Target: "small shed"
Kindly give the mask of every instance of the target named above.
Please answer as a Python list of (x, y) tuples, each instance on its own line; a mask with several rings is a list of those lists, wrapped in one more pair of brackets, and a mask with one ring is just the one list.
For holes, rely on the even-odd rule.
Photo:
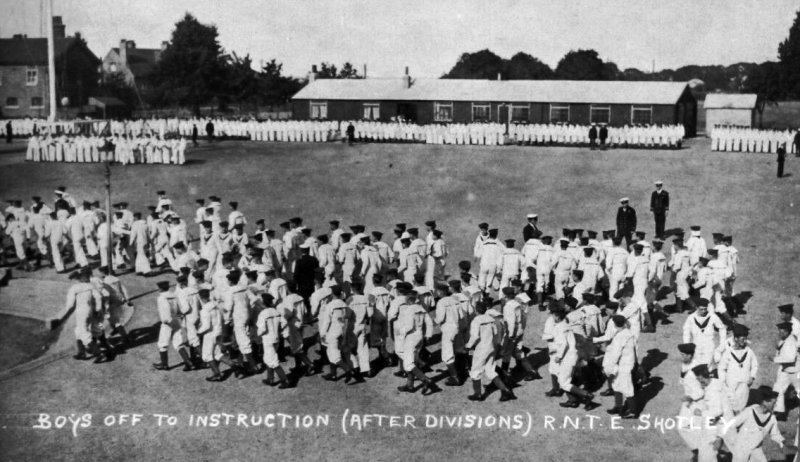
[(707, 95), (705, 100), (704, 107), (706, 111), (706, 132), (717, 125), (727, 125), (749, 127), (755, 126), (755, 114), (758, 97), (756, 94), (731, 94), (713, 93)]

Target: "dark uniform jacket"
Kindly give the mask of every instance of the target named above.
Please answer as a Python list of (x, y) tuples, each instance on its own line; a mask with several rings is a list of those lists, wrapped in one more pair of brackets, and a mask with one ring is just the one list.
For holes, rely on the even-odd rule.
[(636, 212), (632, 207), (628, 206), (627, 209), (624, 207), (619, 207), (616, 220), (617, 229), (620, 234), (625, 234), (636, 230), (637, 222)]
[(589, 131), (589, 138), (592, 139), (596, 139), (597, 137), (597, 131), (596, 127), (592, 126)]
[(658, 191), (654, 191), (651, 195), (650, 208), (653, 213), (663, 213), (669, 210), (669, 193), (665, 190), (662, 189), (660, 193)]
[(529, 223), (523, 228), (523, 243), (534, 237), (534, 236), (537, 230), (538, 232), (538, 227), (534, 226)]
[(600, 139), (602, 140), (606, 140), (608, 137), (608, 131), (607, 127), (603, 126), (600, 128), (599, 135)]

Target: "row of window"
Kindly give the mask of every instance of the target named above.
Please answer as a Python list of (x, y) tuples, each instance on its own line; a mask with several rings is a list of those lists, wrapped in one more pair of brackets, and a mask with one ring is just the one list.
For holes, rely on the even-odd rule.
[[(20, 106), (19, 98), (15, 97), (7, 97), (5, 103), (5, 108), (10, 109), (18, 109)], [(42, 97), (31, 97), (30, 108), (44, 108), (44, 101)]]
[[(26, 86), (36, 86), (38, 83), (38, 69), (35, 67), (28, 67), (26, 70)], [(3, 73), (0, 69), (0, 86), (4, 85), (3, 84)]]
[[(511, 105), (498, 106), (498, 119), (501, 111), (509, 111), (503, 118), (510, 116), (511, 122), (528, 122), (530, 118), (530, 105)], [(549, 104), (549, 123), (570, 123), (570, 105)], [(435, 122), (453, 122), (453, 102), (434, 102), (434, 109), (433, 114)], [(631, 123), (636, 124), (652, 124), (652, 106), (631, 106)], [(488, 104), (472, 103), (472, 122), (487, 122), (492, 121), (492, 106)], [(611, 120), (611, 109), (607, 106), (592, 106), (590, 108), (590, 123), (604, 123), (609, 124)], [(327, 102), (310, 102), (310, 119), (327, 119)], [(380, 120), (380, 105), (376, 103), (363, 103), (363, 119), (370, 120)]]

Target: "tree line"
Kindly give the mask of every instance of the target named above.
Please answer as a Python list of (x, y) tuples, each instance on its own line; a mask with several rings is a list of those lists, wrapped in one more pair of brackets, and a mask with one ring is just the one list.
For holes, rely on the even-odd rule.
[[(306, 80), (284, 75), (282, 65), (274, 59), (262, 64), (258, 70), (254, 70), (252, 58), (225, 51), (220, 44), (216, 26), (201, 23), (188, 12), (175, 26), (167, 46), (161, 56), (156, 73), (140, 87), (130, 88), (121, 76), (106, 76), (100, 89), (108, 95), (116, 96), (134, 106), (182, 106), (198, 112), (201, 105), (212, 104), (222, 110), (232, 104), (248, 107), (284, 105), (306, 84)], [(758, 93), (762, 104), (785, 99), (800, 99), (800, 11), (798, 11), (788, 37), (778, 45), (778, 61), (702, 66), (692, 65), (650, 73), (634, 68), (620, 70), (615, 63), (602, 60), (597, 51), (590, 49), (573, 50), (567, 53), (553, 69), (532, 55), (521, 52), (506, 60), (488, 49), (462, 54), (454, 66), (441, 77), (461, 79), (522, 79), (694, 81), (693, 90), (700, 95), (714, 91)], [(351, 63), (345, 63), (340, 67), (323, 61), (317, 67), (317, 78), (363, 78)]]
[(507, 60), (486, 49), (472, 53), (463, 53), (458, 61), (442, 78), (481, 79), (495, 79), (499, 76), (504, 80), (527, 79), (609, 80), (695, 81), (694, 91), (701, 95), (710, 92), (757, 93), (762, 101), (767, 103), (785, 99), (800, 99), (800, 11), (798, 11), (788, 37), (778, 45), (778, 61), (768, 61), (761, 63), (739, 63), (726, 66), (716, 65), (701, 66), (690, 65), (674, 69), (666, 69), (655, 72), (647, 72), (634, 68), (620, 70), (614, 62), (603, 62), (597, 51), (590, 49), (572, 50), (562, 57), (554, 70), (531, 54), (519, 52)]

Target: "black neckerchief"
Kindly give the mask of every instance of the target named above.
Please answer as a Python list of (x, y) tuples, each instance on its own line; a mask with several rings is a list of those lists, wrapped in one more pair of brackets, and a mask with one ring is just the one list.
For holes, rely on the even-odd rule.
[(699, 323), (697, 317), (695, 317), (694, 322), (697, 327), (702, 331), (704, 331), (708, 325), (708, 324), (710, 320), (710, 316), (708, 316), (706, 320), (702, 323)]
[(766, 417), (765, 421), (761, 421), (758, 416), (755, 410), (753, 408), (752, 413), (755, 421), (758, 426), (763, 428), (764, 426), (768, 424), (772, 416), (772, 412), (768, 413), (767, 417)]
[(734, 350), (732, 349), (731, 348), (730, 353), (734, 360), (741, 366), (743, 366), (743, 363), (747, 357), (747, 351), (745, 350), (744, 354), (741, 358), (741, 359), (734, 354)]

